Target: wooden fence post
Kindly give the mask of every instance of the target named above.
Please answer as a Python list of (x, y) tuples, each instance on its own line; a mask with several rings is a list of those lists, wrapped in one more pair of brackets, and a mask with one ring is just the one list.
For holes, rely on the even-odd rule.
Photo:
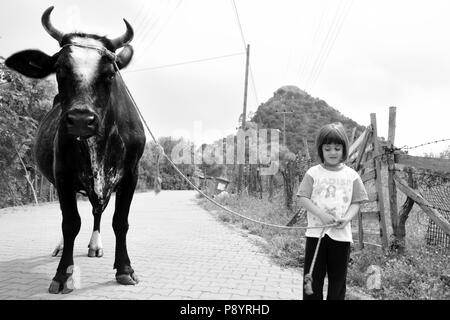
[[(399, 254), (403, 254), (405, 250), (406, 245), (405, 241), (406, 231), (406, 222), (412, 209), (415, 202), (411, 197), (407, 196), (407, 198), (401, 208), (398, 214), (398, 225), (394, 235), (395, 237), (394, 242), (390, 246), (390, 250), (396, 250)], [(410, 166), (406, 171), (408, 174), (408, 184), (412, 189), (416, 189), (416, 185), (413, 176), (413, 170)]]
[(352, 145), (354, 143), (356, 132), (357, 127), (354, 127), (352, 130), (352, 132), (349, 140), (349, 144)]
[[(372, 135), (372, 127), (369, 127), (369, 129), (365, 130), (362, 135), (364, 135), (362, 142), (359, 146), (359, 149), (357, 159), (355, 165), (355, 169), (356, 171), (360, 171), (360, 166), (362, 158), (365, 156), (366, 160), (368, 157), (368, 153), (366, 152), (368, 141), (369, 143), (370, 138)], [(363, 215), (361, 209), (358, 213), (358, 230), (359, 248), (362, 250), (364, 247), (364, 242)]]
[(307, 161), (310, 161), (311, 159), (310, 155), (309, 150), (307, 139), (305, 136), (303, 139), (302, 139), (305, 150), (305, 157)]
[(388, 146), (387, 146), (390, 151), (387, 158), (388, 168), (388, 195), (390, 207), (391, 224), (392, 226), (394, 237), (397, 238), (398, 236), (398, 226), (399, 222), (397, 200), (397, 190), (394, 179), (395, 169), (394, 155), (393, 150), (395, 143), (396, 116), (396, 107), (390, 107), (389, 112), (389, 118), (388, 141)]
[(381, 161), (380, 157), (382, 152), (378, 138), (376, 115), (375, 113), (371, 113), (370, 117), (371, 119), (371, 124), (373, 132), (372, 136), (373, 140), (374, 147), (375, 167), (376, 172), (375, 181), (375, 185), (378, 198), (377, 200), (381, 229), (380, 227), (381, 240), (383, 248), (387, 248), (388, 244), (387, 230), (386, 226), (384, 201), (382, 184), (381, 177)]

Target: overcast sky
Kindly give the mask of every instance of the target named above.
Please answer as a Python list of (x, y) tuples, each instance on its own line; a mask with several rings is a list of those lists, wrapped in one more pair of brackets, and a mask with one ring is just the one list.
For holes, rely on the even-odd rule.
[[(450, 138), (450, 40), (450, 1), (446, 0), (314, 0), (163, 0), (93, 1), (1, 0), (0, 21), (0, 55), (6, 57), (19, 50), (37, 48), (51, 55), (58, 50), (57, 42), (45, 32), (40, 21), (43, 11), (53, 4), (52, 21), (56, 27), (66, 32), (75, 30), (115, 37), (125, 32), (124, 17), (134, 26), (135, 37), (132, 43), (135, 50), (134, 60), (122, 73), (155, 136), (182, 136), (188, 140), (209, 142), (235, 132), (243, 106), (245, 67), (245, 44), (250, 44), (251, 74), (248, 93), (247, 112), (255, 112), (259, 104), (268, 100), (280, 86), (294, 85), (323, 100), (346, 116), (363, 125), (370, 124), (370, 113), (377, 113), (379, 135), (387, 136), (389, 106), (397, 106), (396, 146), (416, 146), (431, 141)], [(450, 145), (449, 141), (411, 150), (410, 154), (436, 153)]]

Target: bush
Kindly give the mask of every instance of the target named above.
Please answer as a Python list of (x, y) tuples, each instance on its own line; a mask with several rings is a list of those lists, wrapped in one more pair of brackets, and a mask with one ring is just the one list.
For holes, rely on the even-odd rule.
[[(448, 263), (450, 257), (446, 254), (437, 253), (431, 248), (423, 247), (419, 250), (412, 250), (404, 255), (397, 255), (383, 254), (379, 252), (372, 252), (365, 250), (351, 253), (351, 261), (349, 265), (348, 280), (350, 285), (361, 287), (367, 293), (371, 294), (379, 299), (398, 300), (409, 300), (413, 299), (432, 300), (446, 300), (450, 299), (450, 281)], [(366, 279), (365, 272), (368, 266), (374, 264), (380, 266), (382, 270), (381, 290), (368, 290), (366, 287)]]

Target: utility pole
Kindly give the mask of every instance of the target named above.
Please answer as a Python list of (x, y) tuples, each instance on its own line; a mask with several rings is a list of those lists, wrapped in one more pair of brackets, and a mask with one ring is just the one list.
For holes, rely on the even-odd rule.
[(295, 112), (291, 111), (278, 111), (277, 109), (276, 113), (280, 113), (283, 114), (283, 145), (286, 146), (286, 114), (291, 114)]
[(243, 110), (242, 125), (242, 129), (245, 129), (246, 119), (247, 99), (248, 83), (249, 63), (250, 45), (247, 45), (246, 54), (246, 65), (245, 80), (244, 95)]
[[(249, 63), (250, 45), (247, 45), (246, 52), (246, 68), (245, 75), (244, 96), (243, 109), (242, 120), (241, 129), (245, 131), (246, 119), (247, 99), (248, 81)], [(242, 186), (243, 168), (245, 164), (245, 156), (244, 158), (244, 164), (238, 164), (238, 174), (237, 189), (238, 195), (241, 195), (242, 191)], [(244, 141), (244, 147), (245, 145), (245, 139)], [(245, 152), (245, 147), (244, 149), (244, 154)]]

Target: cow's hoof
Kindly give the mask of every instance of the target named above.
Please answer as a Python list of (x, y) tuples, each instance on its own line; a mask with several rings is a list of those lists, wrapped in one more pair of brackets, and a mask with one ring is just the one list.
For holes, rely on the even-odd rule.
[(135, 285), (139, 282), (138, 277), (134, 274), (136, 273), (133, 273), (129, 275), (127, 274), (116, 275), (116, 281), (121, 284), (124, 285)]
[(121, 284), (124, 285), (136, 285), (139, 281), (137, 276), (134, 271), (130, 266), (126, 266), (126, 267), (119, 271), (120, 270), (117, 271), (116, 276), (116, 281)]
[(103, 250), (102, 248), (94, 249), (90, 249), (89, 247), (88, 253), (88, 257), (102, 257), (103, 255)]
[(66, 294), (72, 292), (75, 288), (73, 276), (73, 265), (68, 267), (66, 272), (60, 272), (58, 271), (52, 281), (49, 288), (49, 293), (53, 294), (57, 294), (61, 292), (62, 294)]
[(60, 283), (54, 280), (53, 279), (48, 290), (50, 294), (57, 294), (62, 290), (61, 285)]

